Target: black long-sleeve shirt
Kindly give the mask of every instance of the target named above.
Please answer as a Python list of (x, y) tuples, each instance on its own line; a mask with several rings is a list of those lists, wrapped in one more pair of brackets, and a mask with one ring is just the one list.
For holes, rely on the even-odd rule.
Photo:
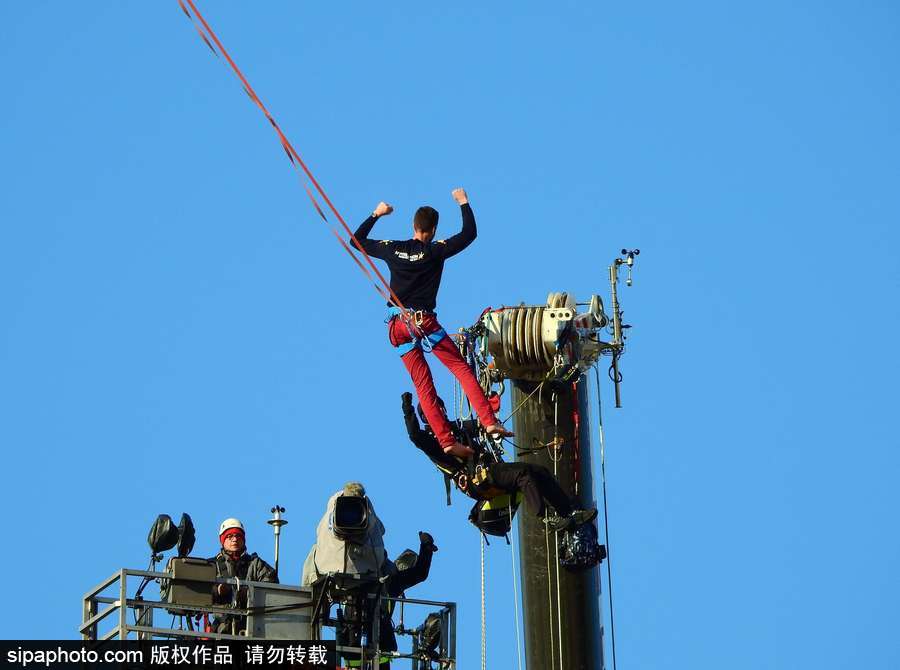
[[(432, 433), (422, 429), (410, 403), (404, 401), (403, 406), (404, 421), (411, 442), (428, 457), (437, 468), (454, 481), (458, 489), (470, 497), (479, 500), (489, 494), (490, 486), (478, 485), (471, 482), (471, 468), (474, 464), (469, 461), (464, 461), (449, 454), (444, 453), (437, 440)], [(467, 420), (462, 422), (461, 430), (464, 434), (471, 435), (477, 430), (477, 422), (473, 420)], [(479, 452), (475, 457), (478, 463), (484, 464), (483, 453)], [(449, 487), (447, 491), (448, 501), (450, 505), (450, 492)]]
[(475, 218), (469, 203), (461, 205), (462, 230), (448, 239), (427, 243), (414, 239), (400, 241), (368, 239), (369, 234), (377, 219), (374, 215), (366, 219), (355, 232), (355, 236), (368, 255), (386, 261), (390, 272), (390, 286), (395, 294), (408, 309), (434, 311), (444, 264), (447, 259), (465, 249), (477, 236)]
[(425, 581), (429, 574), (434, 550), (432, 544), (421, 544), (416, 560), (413, 565), (386, 578), (384, 586), (386, 594), (390, 597), (398, 597), (404, 592), (414, 586)]

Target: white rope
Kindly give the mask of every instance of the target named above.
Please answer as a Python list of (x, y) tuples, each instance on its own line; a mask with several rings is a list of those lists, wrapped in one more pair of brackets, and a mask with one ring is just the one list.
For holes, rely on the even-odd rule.
[(558, 530), (555, 534), (555, 554), (556, 562), (555, 566), (556, 570), (557, 602), (557, 613), (558, 633), (559, 665), (560, 669), (564, 667), (563, 662), (562, 624), (561, 609), (561, 589), (559, 569), (559, 541)]
[(481, 547), (481, 666), (482, 670), (486, 670), (486, 618), (485, 595), (485, 546), (484, 535), (480, 533)]
[(519, 403), (508, 416), (500, 421), (500, 423), (504, 424), (518, 412), (533, 395), (537, 392), (539, 393), (538, 397), (540, 402), (541, 394), (540, 392), (544, 384), (543, 380), (536, 388), (531, 391), (526, 398)]
[(555, 655), (552, 651), (554, 644), (554, 636), (553, 615), (552, 580), (550, 561), (549, 536), (549, 526), (545, 525), (545, 551), (547, 568), (548, 606), (548, 619), (550, 638), (550, 644), (551, 652), (550, 656), (551, 662), (551, 670), (555, 670)]
[[(521, 650), (522, 646), (520, 634), (519, 617), (519, 600), (517, 586), (516, 563), (515, 558), (516, 554), (515, 545), (515, 531), (511, 526), (510, 533), (511, 542), (510, 549), (514, 602), (516, 637), (517, 643), (516, 647), (518, 663), (518, 670), (522, 670), (522, 659)], [(509, 505), (509, 517), (512, 522), (513, 518), (512, 498), (510, 498)]]

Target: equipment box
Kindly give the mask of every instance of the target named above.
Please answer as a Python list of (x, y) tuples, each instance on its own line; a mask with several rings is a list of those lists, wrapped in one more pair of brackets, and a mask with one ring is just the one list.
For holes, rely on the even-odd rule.
[(185, 557), (170, 559), (167, 568), (172, 577), (168, 582), (165, 598), (167, 603), (180, 605), (213, 606), (213, 582), (216, 578), (216, 567), (214, 563), (206, 559)]
[(299, 640), (316, 638), (311, 621), (313, 605), (312, 591), (308, 589), (299, 590), (274, 584), (256, 585), (250, 587), (249, 605), (253, 613), (249, 617), (248, 631), (253, 638)]

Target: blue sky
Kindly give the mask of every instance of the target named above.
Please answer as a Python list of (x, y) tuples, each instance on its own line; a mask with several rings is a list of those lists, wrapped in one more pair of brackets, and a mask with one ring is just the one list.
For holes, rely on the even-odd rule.
[[(355, 225), (383, 198), (398, 209), (375, 229), (383, 237), (405, 236), (415, 207), (426, 202), (441, 210), (444, 232), (458, 226), (450, 189), (466, 186), (480, 227), (477, 243), (447, 266), (438, 308), (450, 328), (471, 323), (485, 306), (541, 301), (549, 291), (606, 292), (606, 266), (622, 246), (642, 248), (634, 286), (621, 296), (633, 332), (623, 365), (625, 407), (605, 414), (619, 662), (623, 668), (888, 668), (900, 664), (894, 621), (898, 596), (896, 381), (900, 119), (900, 17), (895, 3), (530, 3), (317, 3), (213, 1), (199, 6), (345, 217)], [(460, 602), (462, 668), (479, 661), (479, 546), (462, 497), (445, 509), (440, 478), (404, 440), (398, 396), (411, 385), (385, 338), (381, 302), (317, 218), (270, 128), (221, 61), (211, 55), (173, 2), (8, 2), (0, 5), (0, 74), (5, 83), (0, 126), (0, 431), (6, 484), (0, 493), (6, 532), (4, 637), (74, 637), (82, 593), (121, 566), (145, 567), (145, 531), (157, 513), (193, 514), (200, 554), (216, 551), (215, 528), (225, 515), (244, 518), (252, 548), (271, 558), (268, 509), (277, 502), (287, 507), (282, 573), (298, 573), (328, 495), (349, 479), (364, 481), (385, 524), (392, 553), (414, 545), (417, 529), (431, 530), (440, 546), (431, 580), (414, 595)], [(488, 551), (488, 667), (507, 667), (515, 641), (508, 549), (495, 543)]]

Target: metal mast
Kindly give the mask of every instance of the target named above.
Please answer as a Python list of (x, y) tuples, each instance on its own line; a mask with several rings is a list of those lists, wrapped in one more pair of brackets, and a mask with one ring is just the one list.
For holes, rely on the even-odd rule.
[[(528, 670), (600, 670), (604, 669), (603, 648), (603, 622), (600, 602), (601, 590), (600, 565), (583, 572), (571, 572), (560, 566), (558, 558), (558, 537), (540, 519), (529, 513), (519, 513), (520, 553), (526, 660)], [(546, 384), (535, 393), (538, 383), (513, 379), (513, 407), (522, 405), (514, 418), (517, 443), (521, 445), (546, 444), (546, 448), (517, 459), (542, 465), (554, 472), (563, 489), (584, 508), (597, 506), (594, 500), (587, 387), (584, 376), (579, 376), (576, 381), (554, 385)]]
[[(604, 354), (612, 358), (610, 369), (615, 388), (616, 407), (620, 406), (618, 361), (624, 350), (625, 334), (629, 326), (623, 324), (617, 289), (619, 268), (627, 269), (627, 285), (631, 286), (631, 270), (639, 250), (623, 250), (608, 268), (612, 300), (611, 315), (606, 315), (601, 297), (594, 294), (588, 303), (577, 303), (571, 294), (551, 292), (545, 305), (508, 307), (487, 311), (480, 320), (481, 361), (491, 358), (493, 364), (482, 367), (482, 384), (487, 388), (510, 381), (512, 389), (511, 408), (519, 460), (541, 465), (553, 472), (563, 489), (582, 508), (597, 507), (594, 491), (591, 438), (593, 423), (589, 408), (588, 382), (585, 374)], [(601, 606), (601, 565), (576, 573), (559, 565), (559, 536), (532, 513), (519, 514), (521, 580), (523, 604), (527, 670), (605, 670), (604, 630)]]

